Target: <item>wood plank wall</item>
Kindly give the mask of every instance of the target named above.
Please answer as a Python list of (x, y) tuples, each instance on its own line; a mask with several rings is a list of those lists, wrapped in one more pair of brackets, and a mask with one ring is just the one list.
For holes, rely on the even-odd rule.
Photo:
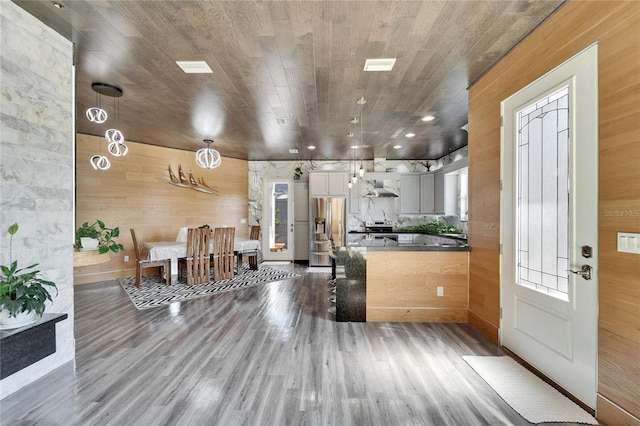
[[(499, 214), (500, 102), (594, 42), (599, 42), (599, 142), (600, 146), (599, 191), (599, 290), (598, 417), (606, 424), (638, 424), (640, 417), (640, 278), (640, 256), (616, 252), (616, 232), (640, 232), (640, 105), (640, 2), (570, 1), (522, 42), (495, 67), (469, 89), (469, 163), (470, 205), (469, 240), (473, 249), (470, 255), (470, 323), (497, 342), (499, 323)], [(623, 212), (621, 216), (605, 213), (612, 211)]]
[[(367, 266), (366, 317), (367, 321), (412, 322), (449, 322), (464, 323), (468, 322), (468, 252), (410, 251), (368, 251), (367, 256)], [(437, 296), (437, 286), (443, 287), (443, 296)]]
[[(121, 235), (118, 241), (125, 245), (125, 252), (111, 253), (111, 262), (99, 265), (74, 268), (74, 283), (79, 284), (135, 275), (135, 266), (133, 262), (124, 263), (124, 255), (135, 258), (129, 228), (135, 228), (140, 243), (147, 241), (174, 240), (181, 226), (198, 226), (208, 223), (211, 227), (224, 225), (236, 227), (236, 236), (248, 237), (248, 224), (241, 224), (241, 219), (248, 219), (248, 161), (223, 157), (221, 166), (212, 170), (205, 170), (195, 164), (195, 152), (165, 148), (126, 141), (129, 148), (128, 155), (120, 158), (109, 156), (112, 166), (107, 171), (96, 171), (90, 166), (89, 158), (99, 152), (98, 138), (78, 133), (76, 145), (76, 227), (86, 221), (103, 220), (108, 227), (120, 227)], [(192, 170), (197, 178), (203, 177), (207, 184), (218, 191), (217, 195), (206, 194), (190, 189), (173, 186), (167, 183), (168, 177), (167, 168), (170, 164), (175, 174), (180, 164), (187, 173)], [(102, 152), (106, 153), (105, 140), (101, 138)]]

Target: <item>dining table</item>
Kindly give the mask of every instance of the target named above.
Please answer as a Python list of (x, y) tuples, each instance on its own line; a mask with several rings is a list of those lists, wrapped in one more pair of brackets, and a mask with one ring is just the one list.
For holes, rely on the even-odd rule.
[[(187, 247), (186, 241), (158, 241), (156, 242), (145, 242), (143, 245), (147, 251), (149, 260), (154, 260), (171, 259), (171, 275), (178, 275), (178, 264), (177, 259), (186, 257)], [(234, 253), (241, 256), (245, 252), (255, 251), (260, 249), (260, 241), (249, 239), (236, 237), (234, 240)], [(213, 251), (213, 246), (211, 243), (211, 251)]]

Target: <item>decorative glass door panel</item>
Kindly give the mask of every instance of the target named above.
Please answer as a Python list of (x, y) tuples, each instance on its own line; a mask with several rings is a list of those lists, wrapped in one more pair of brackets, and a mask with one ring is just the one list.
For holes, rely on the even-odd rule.
[(517, 148), (517, 194), (518, 192), (516, 231), (518, 237), (517, 264), (517, 284), (529, 287), (541, 292), (566, 300), (568, 296), (569, 221), (569, 92), (566, 86), (550, 96), (541, 99), (517, 112), (518, 135)]

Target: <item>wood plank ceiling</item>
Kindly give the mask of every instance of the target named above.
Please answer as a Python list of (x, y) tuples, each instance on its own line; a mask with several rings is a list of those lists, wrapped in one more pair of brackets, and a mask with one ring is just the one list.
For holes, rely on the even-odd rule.
[[(125, 93), (119, 100), (119, 127), (128, 140), (192, 151), (203, 147), (203, 138), (215, 139), (214, 147), (224, 156), (253, 160), (340, 159), (351, 156), (350, 144), (360, 145), (360, 127), (349, 122), (361, 112), (355, 101), (363, 96), (367, 101), (363, 108), (363, 158), (436, 159), (467, 144), (467, 133), (459, 128), (467, 123), (467, 87), (563, 3), (559, 0), (537, 1), (309, 1), (301, 2), (279, 1), (102, 1), (58, 0), (63, 7), (58, 9), (48, 0), (14, 0), (17, 4), (75, 43), (77, 51), (77, 132), (96, 135), (105, 131), (110, 121), (101, 126), (88, 122), (83, 112), (97, 101), (90, 85), (95, 81), (119, 86)], [(390, 72), (362, 72), (366, 58), (398, 58)], [(176, 65), (176, 61), (206, 61), (213, 74), (186, 74)], [(110, 114), (113, 110), (113, 98), (102, 97), (102, 103)], [(427, 113), (436, 116), (432, 122), (420, 121)], [(357, 135), (353, 141), (345, 136), (351, 131)], [(299, 154), (289, 154), (290, 148), (298, 148)], [(404, 136), (412, 131), (414, 138)]]

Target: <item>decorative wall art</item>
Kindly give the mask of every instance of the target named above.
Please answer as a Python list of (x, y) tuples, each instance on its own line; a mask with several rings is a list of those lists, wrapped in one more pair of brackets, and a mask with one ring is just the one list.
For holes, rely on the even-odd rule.
[(202, 177), (198, 179), (194, 178), (192, 170), (188, 174), (188, 178), (183, 171), (181, 165), (179, 165), (178, 170), (178, 175), (176, 176), (173, 172), (171, 167), (169, 164), (168, 169), (168, 173), (169, 179), (168, 183), (172, 185), (184, 188), (189, 188), (201, 192), (209, 194), (218, 194), (218, 191), (208, 185)]

